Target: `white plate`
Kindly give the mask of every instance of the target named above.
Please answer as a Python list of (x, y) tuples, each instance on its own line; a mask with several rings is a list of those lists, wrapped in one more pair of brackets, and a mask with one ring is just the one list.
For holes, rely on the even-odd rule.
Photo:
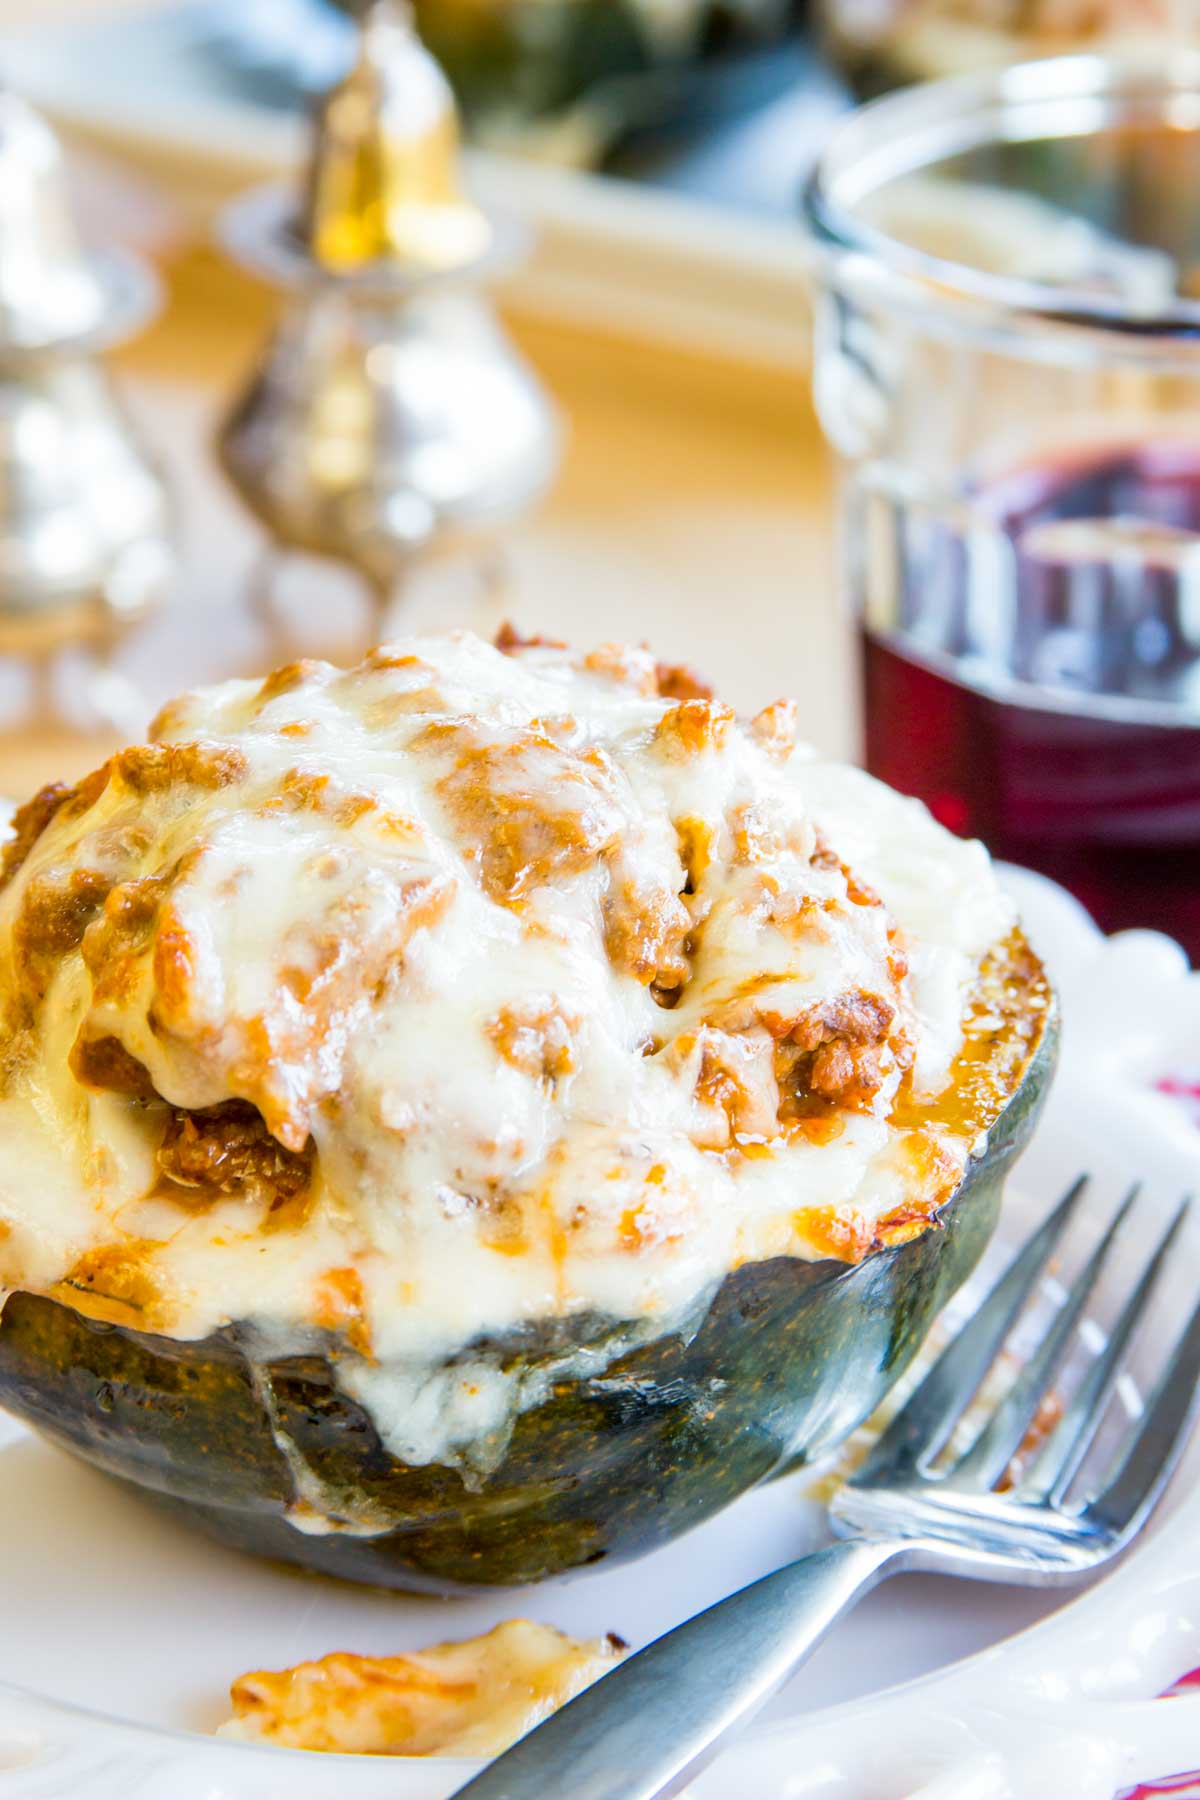
[[(330, 1800), (422, 1800), (451, 1793), (469, 1771), (465, 1763), (321, 1758), (205, 1740), (224, 1712), (228, 1681), (252, 1666), (275, 1667), (340, 1648), (387, 1654), (475, 1631), (522, 1613), (588, 1636), (613, 1628), (637, 1644), (820, 1539), (822, 1515), (805, 1476), (786, 1479), (750, 1496), (678, 1544), (638, 1564), (508, 1595), (442, 1602), (394, 1597), (266, 1565), (220, 1550), (11, 1425), (0, 1449), (0, 1583), (7, 1629), (0, 1636), (0, 1795), (171, 1800)], [(1200, 1697), (1149, 1702), (1200, 1659), (1200, 1505), (1182, 1476), (1149, 1543), (1088, 1594), (1037, 1625), (1059, 1602), (1053, 1597), (925, 1579), (890, 1583), (842, 1625), (754, 1730), (693, 1787), (696, 1796), (854, 1800), (1108, 1800), (1126, 1782), (1200, 1764)], [(1104, 940), (1074, 902), (1041, 878), (1012, 872), (1031, 936), (1051, 962), (1064, 998), (1065, 1038), (1062, 1073), (1008, 1209), (1010, 1237), (1083, 1165), (1093, 1168), (1096, 1214), (1107, 1210), (1132, 1172), (1147, 1178), (1147, 1235), (1200, 1167), (1194, 1082), (1200, 1075), (1200, 982), (1175, 946), (1148, 932)], [(1162, 1350), (1193, 1301), (1199, 1230), (1156, 1312), (1151, 1353)]]

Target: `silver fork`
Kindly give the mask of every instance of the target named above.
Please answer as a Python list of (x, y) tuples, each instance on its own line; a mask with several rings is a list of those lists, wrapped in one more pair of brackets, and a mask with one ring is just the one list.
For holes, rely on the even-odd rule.
[[(1034, 1587), (1067, 1584), (1101, 1567), (1129, 1544), (1149, 1516), (1182, 1452), (1196, 1409), (1200, 1369), (1200, 1305), (1192, 1315), (1145, 1402), (1095, 1484), (1076, 1481), (1098, 1434), (1133, 1335), (1145, 1315), (1188, 1208), (1185, 1200), (1150, 1257), (1078, 1389), (1029, 1466), (1006, 1491), (997, 1491), (1039, 1410), (1139, 1190), (1131, 1191), (1051, 1318), (1016, 1379), (949, 1467), (933, 1467), (993, 1367), (1074, 1214), (1088, 1182), (1082, 1176), (1025, 1244), (981, 1306), (954, 1337), (829, 1508), (838, 1541), (749, 1585), (650, 1644), (546, 1721), (457, 1792), (461, 1800), (656, 1800), (678, 1794), (795, 1671), (845, 1609), (889, 1575), (931, 1572)], [(1087, 1495), (1067, 1500), (1077, 1484)]]

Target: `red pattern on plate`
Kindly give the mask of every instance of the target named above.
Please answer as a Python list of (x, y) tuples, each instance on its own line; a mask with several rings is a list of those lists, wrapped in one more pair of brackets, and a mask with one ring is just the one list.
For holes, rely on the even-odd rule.
[(1173, 1073), (1160, 1077), (1154, 1084), (1155, 1091), (1174, 1101), (1196, 1127), (1200, 1130), (1200, 1078)]
[[(1181, 1775), (1156, 1783), (1140, 1786), (1125, 1793), (1119, 1800), (1154, 1800), (1161, 1796), (1173, 1796), (1175, 1800), (1200, 1800), (1200, 1771), (1189, 1775)], [(1200, 1668), (1180, 1679), (1167, 1693), (1167, 1697), (1200, 1689)], [(1198, 1093), (1198, 1111), (1200, 1111), (1200, 1093)]]

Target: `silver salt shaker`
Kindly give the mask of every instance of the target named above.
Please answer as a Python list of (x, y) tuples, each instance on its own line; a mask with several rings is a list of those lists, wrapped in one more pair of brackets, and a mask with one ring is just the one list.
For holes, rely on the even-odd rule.
[(417, 559), (462, 544), (483, 546), (545, 488), (558, 464), (559, 436), (553, 408), (497, 320), (480, 284), (521, 251), (521, 232), (475, 205), (460, 187), (458, 117), (446, 79), (417, 36), (408, 6), (375, 0), (362, 18), (356, 64), (317, 111), (305, 190), (258, 189), (234, 205), (225, 219), (224, 239), (239, 263), (287, 290), (289, 300), (253, 374), (219, 431), (218, 453), (230, 481), (265, 529), (273, 551), (258, 599), (270, 617), (278, 557), (295, 553), (333, 558), (358, 572), (379, 615)]
[(69, 646), (88, 646), (95, 666), (104, 664), (127, 629), (150, 614), (164, 598), (175, 567), (167, 489), (118, 401), (97, 353), (136, 332), (157, 305), (158, 285), (138, 259), (120, 252), (85, 252), (69, 205), (61, 148), (45, 120), (17, 94), (0, 90), (0, 658), (19, 658), (47, 677), (58, 653)]

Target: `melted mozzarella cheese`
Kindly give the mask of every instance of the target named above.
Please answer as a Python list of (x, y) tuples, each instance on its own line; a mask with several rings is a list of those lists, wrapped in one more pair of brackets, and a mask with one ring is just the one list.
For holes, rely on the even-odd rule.
[[(937, 1092), (959, 1045), (964, 1001), (984, 953), (1011, 929), (1012, 916), (982, 848), (950, 838), (918, 804), (790, 744), (786, 708), (744, 724), (714, 701), (663, 697), (643, 653), (605, 650), (584, 658), (541, 646), (508, 656), (465, 634), (393, 644), (350, 671), (309, 664), (185, 697), (162, 715), (158, 746), (125, 753), (58, 810), (0, 896), (0, 998), (8, 997), (0, 1115), (0, 1283), (106, 1294), (97, 1253), (137, 1263), (144, 1287), (116, 1286), (147, 1327), (187, 1338), (248, 1320), (273, 1344), (336, 1328), (357, 1348), (342, 1377), (409, 1461), (496, 1444), (505, 1413), (536, 1400), (490, 1372), (458, 1399), (428, 1385), (438, 1361), (479, 1339), (546, 1317), (601, 1316), (644, 1335), (677, 1327), (740, 1259), (830, 1254), (812, 1219), (849, 1218), (866, 1248), (873, 1221), (932, 1190), (968, 1152), (950, 1141), (923, 1175), (888, 1113), (907, 1064), (917, 1092)], [(280, 1157), (308, 1170), (304, 1206), (272, 1208), (257, 1188), (200, 1176), (189, 1189), (163, 1177), (163, 1133), (204, 1131), (205, 1111), (235, 1103), (263, 1122)], [(825, 1129), (805, 1130), (806, 1105), (820, 1110)]]
[(507, 1621), (481, 1637), (438, 1645), (406, 1656), (380, 1657), (341, 1652), (281, 1671), (253, 1671), (231, 1684), (232, 1717), (217, 1730), (225, 1738), (319, 1752), (408, 1756), (491, 1757), (499, 1754), (615, 1666), (627, 1651), (615, 1635), (583, 1642), (545, 1625), (520, 1619)]

